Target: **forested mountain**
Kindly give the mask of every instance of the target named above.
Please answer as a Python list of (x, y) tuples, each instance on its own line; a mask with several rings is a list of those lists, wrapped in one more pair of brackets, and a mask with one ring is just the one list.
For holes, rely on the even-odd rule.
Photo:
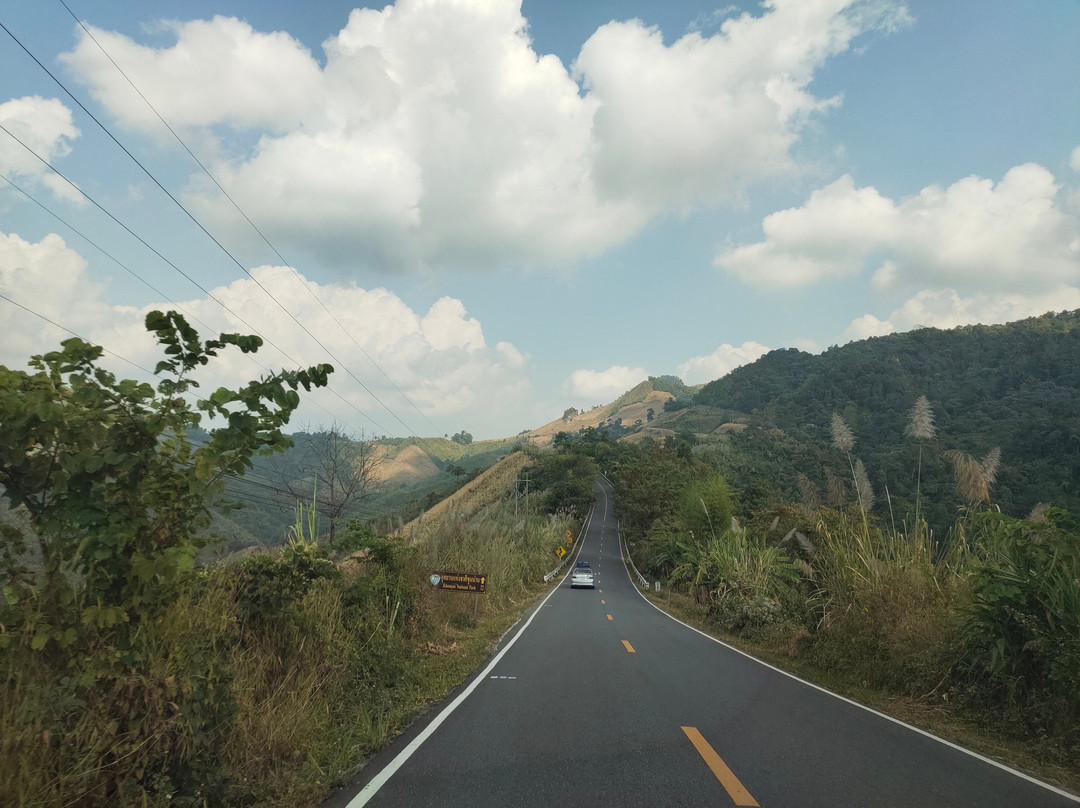
[(728, 467), (734, 484), (761, 499), (773, 489), (794, 495), (798, 472), (822, 484), (822, 465), (843, 476), (848, 464), (831, 445), (831, 413), (840, 413), (854, 432), (857, 442), (853, 454), (864, 461), (879, 495), (878, 512), (887, 509), (885, 486), (895, 503), (913, 497), (919, 446), (903, 435), (915, 399), (924, 394), (932, 406), (938, 432), (923, 454), (923, 498), (936, 500), (930, 518), (944, 525), (963, 503), (950, 493), (952, 468), (943, 453), (955, 448), (979, 458), (999, 446), (1003, 459), (991, 499), (1005, 511), (1021, 516), (1042, 501), (1080, 511), (1080, 311), (1046, 315), (1000, 326), (971, 326), (948, 330), (928, 328), (851, 343), (815, 356), (795, 350), (777, 350), (699, 389), (690, 411), (669, 413), (657, 423), (714, 429), (722, 421), (742, 421), (750, 426), (697, 448)]

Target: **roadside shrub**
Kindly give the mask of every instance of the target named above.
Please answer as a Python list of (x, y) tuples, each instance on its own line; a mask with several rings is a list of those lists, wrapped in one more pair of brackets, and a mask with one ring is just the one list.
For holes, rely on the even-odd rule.
[(290, 542), (276, 555), (261, 555), (244, 560), (239, 566), (236, 589), (236, 604), (238, 615), (242, 620), (266, 623), (277, 622), (295, 617), (297, 605), (307, 593), (314, 581), (335, 576), (337, 571), (332, 563), (319, 555), (318, 545), (301, 542)]
[(1062, 509), (1049, 509), (1041, 524), (1012, 518), (991, 511), (974, 516), (969, 534), (985, 559), (972, 575), (972, 600), (963, 630), (970, 674), (1012, 705), (1023, 709), (1048, 728), (1074, 724), (1080, 712), (1080, 521)]

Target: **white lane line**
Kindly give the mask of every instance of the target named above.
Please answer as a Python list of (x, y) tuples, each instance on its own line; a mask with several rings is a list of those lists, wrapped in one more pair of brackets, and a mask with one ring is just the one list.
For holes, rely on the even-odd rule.
[[(557, 586), (552, 589), (536, 608), (514, 636), (492, 659), (485, 669), (473, 679), (471, 683), (396, 756), (362, 788), (358, 794), (347, 804), (346, 808), (362, 808), (453, 712), (477, 687), (487, 677), (502, 658), (524, 633), (536, 616), (555, 592), (560, 590), (573, 568), (567, 570)], [(592, 516), (591, 511), (582, 532), (582, 545)]]
[[(1057, 787), (993, 759), (889, 715), (824, 688), (761, 660), (680, 620), (664, 610), (647, 598), (636, 585), (632, 588), (647, 603), (665, 616), (705, 638), (784, 676), (847, 703), (944, 745), (1066, 798), (1075, 803), (1080, 804), (1080, 796)], [(624, 562), (624, 569), (630, 582), (634, 583), (629, 569)]]

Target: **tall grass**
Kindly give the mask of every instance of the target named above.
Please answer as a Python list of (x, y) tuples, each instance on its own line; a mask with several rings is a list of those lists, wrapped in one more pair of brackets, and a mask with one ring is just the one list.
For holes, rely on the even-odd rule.
[[(572, 524), (566, 517), (516, 513), (512, 502), (492, 505), (470, 519), (429, 520), (411, 544), (361, 535), (362, 550), (331, 564), (316, 542), (309, 508), (299, 507), (290, 542), (276, 553), (190, 572), (176, 581), (164, 619), (141, 624), (133, 660), (114, 657), (106, 628), (85, 654), (61, 666), (34, 647), (36, 617), (34, 603), (23, 603), (2, 628), (10, 638), (0, 655), (0, 805), (57, 808), (64, 806), (305, 806), (320, 803), (330, 786), (353, 773), (366, 755), (385, 743), (426, 701), (444, 695), (489, 653), (490, 645), (544, 588), (543, 576), (557, 561), (554, 551)], [(434, 591), (426, 580), (434, 568), (482, 572), (489, 576), (488, 594), (482, 595), (479, 625), (473, 622), (473, 598), (456, 593)]]
[(1002, 457), (997, 447), (980, 459), (955, 449), (944, 453), (954, 467), (957, 492), (966, 504), (944, 542), (937, 542), (922, 517), (922, 455), (936, 436), (929, 402), (922, 396), (911, 410), (906, 435), (920, 442), (914, 514), (901, 514), (901, 531), (890, 517), (888, 529), (873, 516), (869, 471), (852, 454), (856, 437), (840, 415), (832, 415), (833, 445), (846, 456), (851, 474), (847, 482), (826, 467), (827, 507), (813, 481), (805, 473), (797, 476), (802, 505), (748, 516), (749, 534), (728, 531), (704, 541), (680, 530), (677, 518), (661, 517), (647, 534), (640, 554), (653, 573), (667, 576), (671, 587), (690, 595), (706, 616), (725, 630), (800, 658), (801, 663), (857, 685), (939, 706), (959, 704), (1001, 730), (1043, 747), (1045, 758), (1069, 764), (1080, 779), (1080, 520), (1062, 511), (1043, 508), (1026, 520), (1002, 515), (991, 499)]

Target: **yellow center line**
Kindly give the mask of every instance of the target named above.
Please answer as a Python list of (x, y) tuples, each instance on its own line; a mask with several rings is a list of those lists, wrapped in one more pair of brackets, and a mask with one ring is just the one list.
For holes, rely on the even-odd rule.
[(635, 650), (629, 642), (625, 640), (622, 640), (622, 643), (626, 649), (630, 653), (635, 653)]
[(708, 743), (696, 728), (683, 726), (681, 728), (737, 806), (757, 807), (759, 805), (741, 783), (730, 769)]
[(602, 598), (601, 603), (602, 605), (606, 605), (606, 601), (603, 599)]
[(606, 615), (608, 620), (611, 621), (613, 620), (613, 616), (610, 614), (608, 614)]

